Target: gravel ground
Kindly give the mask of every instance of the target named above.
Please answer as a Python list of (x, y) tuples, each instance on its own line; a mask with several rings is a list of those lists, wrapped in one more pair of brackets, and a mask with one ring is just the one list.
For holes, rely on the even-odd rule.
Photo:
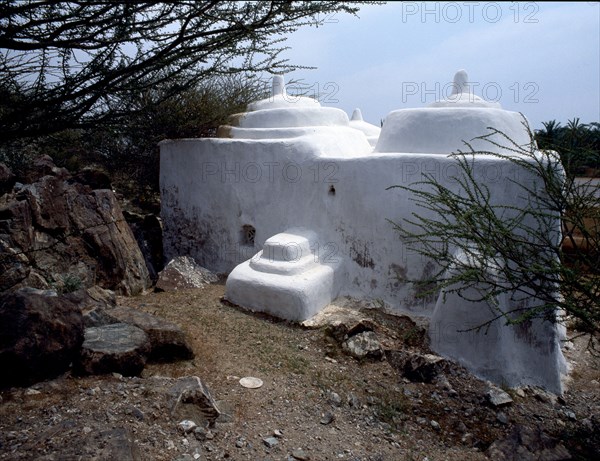
[[(265, 316), (249, 313), (221, 301), (225, 286), (217, 284), (200, 289), (168, 293), (150, 293), (140, 297), (120, 298), (118, 303), (160, 316), (181, 325), (188, 334), (196, 355), (195, 360), (147, 366), (141, 377), (129, 378), (117, 375), (74, 377), (69, 374), (23, 389), (8, 389), (0, 392), (0, 460), (222, 460), (349, 460), (353, 461), (398, 460), (484, 460), (493, 455), (488, 449), (493, 442), (508, 437), (519, 425), (544, 432), (545, 448), (561, 443), (575, 459), (600, 459), (600, 375), (598, 358), (587, 352), (582, 338), (573, 341), (566, 352), (573, 366), (564, 396), (558, 398), (537, 389), (508, 390), (514, 402), (498, 408), (488, 403), (485, 395), (488, 385), (454, 364), (432, 384), (413, 383), (401, 377), (386, 360), (357, 360), (345, 354), (339, 344), (323, 329), (310, 330)], [(170, 390), (184, 376), (198, 376), (208, 386), (222, 413), (211, 428), (198, 417), (197, 428), (180, 426), (181, 418), (173, 414)], [(406, 319), (389, 316), (376, 311), (365, 311), (383, 331), (379, 338), (386, 348), (428, 351), (423, 341), (408, 340)], [(253, 390), (240, 385), (239, 379), (247, 376), (261, 378), (263, 386)]]

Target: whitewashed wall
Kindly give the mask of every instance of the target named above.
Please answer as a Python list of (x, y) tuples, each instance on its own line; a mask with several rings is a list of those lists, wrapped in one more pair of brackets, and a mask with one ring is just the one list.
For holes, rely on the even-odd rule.
[[(293, 227), (312, 229), (321, 238), (314, 253), (326, 262), (332, 258), (342, 259), (348, 274), (340, 294), (385, 301), (392, 310), (423, 315), (431, 314), (437, 298), (417, 298), (413, 287), (398, 278), (424, 278), (433, 268), (432, 263), (405, 249), (389, 221), (401, 222), (413, 212), (423, 213), (410, 199), (407, 192), (400, 189), (385, 190), (390, 186), (410, 184), (420, 180), (422, 172), (434, 174), (444, 184), (449, 184), (456, 171), (454, 163), (442, 154), (370, 154), (352, 158), (337, 156), (317, 156), (309, 142), (289, 140), (265, 141), (216, 139), (188, 139), (162, 142), (161, 147), (161, 175), (162, 209), (166, 258), (188, 254), (210, 270), (226, 273), (261, 249), (267, 238)], [(476, 165), (477, 176), (487, 183), (497, 203), (512, 203), (515, 199), (511, 179), (518, 179), (518, 173), (511, 164), (492, 158), (481, 158)], [(255, 246), (243, 245), (242, 227), (248, 224), (256, 228)]]

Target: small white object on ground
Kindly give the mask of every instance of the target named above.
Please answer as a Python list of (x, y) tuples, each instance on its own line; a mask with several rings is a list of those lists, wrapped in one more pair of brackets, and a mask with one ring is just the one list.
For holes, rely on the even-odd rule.
[(263, 385), (263, 381), (261, 379), (253, 377), (244, 377), (239, 380), (240, 385), (241, 385), (246, 388), (253, 389), (259, 388)]

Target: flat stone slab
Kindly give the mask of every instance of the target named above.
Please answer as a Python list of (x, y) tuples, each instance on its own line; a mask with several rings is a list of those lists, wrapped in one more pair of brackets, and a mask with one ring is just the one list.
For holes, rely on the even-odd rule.
[(494, 407), (507, 405), (512, 403), (513, 401), (509, 394), (503, 390), (495, 386), (491, 386), (486, 393), (486, 397), (490, 404), (494, 406)]
[(185, 332), (177, 325), (161, 318), (152, 315), (135, 309), (119, 306), (108, 311), (108, 314), (120, 322), (133, 325), (144, 331), (148, 337), (150, 342), (150, 350), (148, 358), (154, 361), (170, 361), (180, 359), (188, 360), (194, 358), (194, 353), (191, 347), (188, 343)]
[(132, 376), (139, 375), (145, 366), (146, 359), (150, 351), (150, 340), (144, 331), (134, 326), (123, 323), (116, 323), (99, 327), (86, 328), (84, 335), (84, 342), (82, 346), (79, 361), (76, 367), (77, 371), (83, 374), (100, 374), (116, 372), (126, 376)]

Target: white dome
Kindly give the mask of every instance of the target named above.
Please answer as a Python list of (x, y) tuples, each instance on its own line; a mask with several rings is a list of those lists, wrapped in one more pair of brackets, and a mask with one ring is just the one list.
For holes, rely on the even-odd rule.
[[(489, 127), (499, 130), (519, 145), (528, 145), (530, 141), (529, 133), (523, 124), (526, 120), (520, 113), (503, 110), (500, 104), (488, 102), (470, 92), (466, 71), (462, 70), (455, 75), (453, 93), (448, 99), (431, 104), (425, 108), (407, 109), (392, 111), (386, 118), (374, 152), (385, 153), (392, 152), (449, 154), (458, 150), (468, 151), (465, 141), (471, 143), (473, 149), (500, 153), (503, 149), (488, 142), (476, 138), (490, 133)], [(490, 138), (501, 145), (508, 145), (510, 140), (497, 138)]]

